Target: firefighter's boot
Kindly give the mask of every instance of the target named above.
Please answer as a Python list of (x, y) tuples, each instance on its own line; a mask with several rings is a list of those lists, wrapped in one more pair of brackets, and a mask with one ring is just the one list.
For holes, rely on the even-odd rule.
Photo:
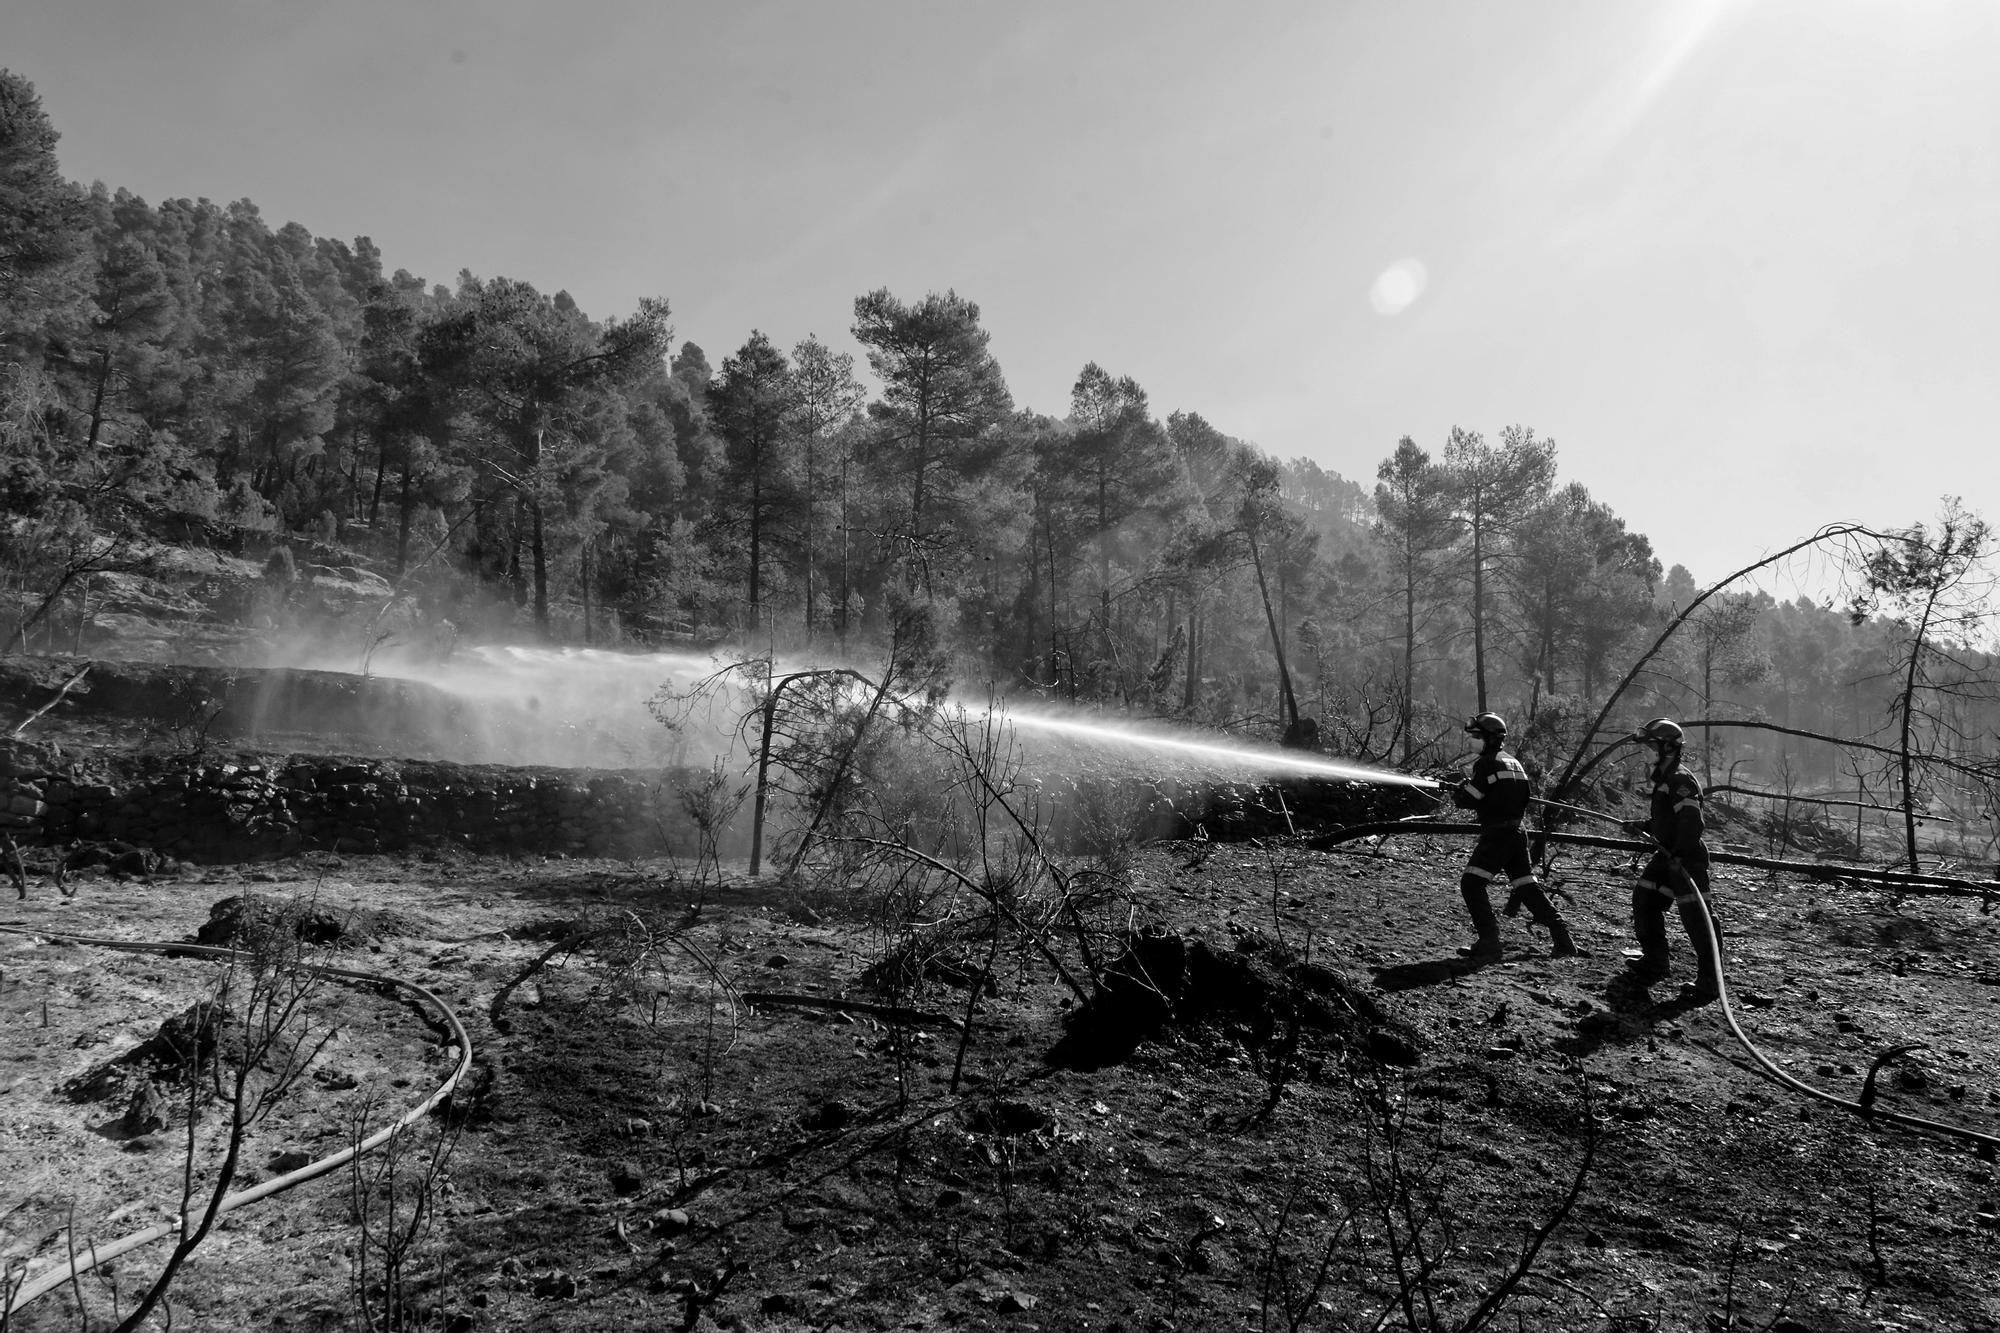
[(1641, 948), (1641, 957), (1628, 963), (1629, 973), (1643, 984), (1663, 979), (1670, 971), (1670, 955), (1664, 913), (1659, 910), (1635, 909), (1633, 920), (1635, 936)]
[(1480, 935), (1471, 945), (1460, 948), (1460, 954), (1477, 966), (1500, 962), (1504, 955), (1504, 950), (1498, 935)]
[(1476, 876), (1469, 875), (1461, 881), (1461, 894), (1477, 936), (1475, 943), (1460, 950), (1462, 954), (1477, 964), (1499, 961), (1503, 954), (1497, 917), (1491, 903), (1486, 881)]
[(1682, 998), (1696, 1004), (1706, 1004), (1718, 999), (1720, 992), (1717, 946), (1720, 929), (1713, 919), (1711, 904), (1705, 895), (1679, 903), (1679, 908), (1683, 924), (1690, 936), (1698, 961), (1697, 977)]
[(1576, 957), (1579, 951), (1565, 922), (1559, 918), (1547, 923), (1551, 938), (1551, 956), (1559, 959)]
[(1538, 882), (1525, 879), (1514, 887), (1514, 894), (1528, 910), (1533, 921), (1550, 932), (1553, 958), (1573, 958), (1578, 952), (1565, 921)]
[(1469, 874), (1461, 879), (1461, 896), (1475, 931), (1481, 937), (1499, 937), (1498, 919), (1490, 900), (1487, 881), (1475, 875)]

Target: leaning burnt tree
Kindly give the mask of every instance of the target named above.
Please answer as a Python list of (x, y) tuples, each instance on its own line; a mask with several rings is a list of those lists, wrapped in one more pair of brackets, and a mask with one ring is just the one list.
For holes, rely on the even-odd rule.
[(1283, 734), (1289, 742), (1301, 735), (1301, 721), (1285, 652), (1283, 629), (1272, 601), (1266, 574), (1265, 550), (1259, 543), (1260, 534), (1281, 549), (1288, 543), (1308, 546), (1317, 540), (1316, 535), (1303, 532), (1295, 520), (1289, 522), (1279, 502), (1276, 466), (1259, 459), (1251, 464), (1246, 475), (1244, 498), (1238, 512), (1238, 529), (1244, 537), (1265, 614), (1278, 673)]
[(1971, 749), (1971, 740), (1953, 720), (1953, 704), (1968, 697), (1989, 696), (1996, 687), (1981, 656), (1968, 647), (1988, 613), (1992, 578), (1985, 564), (1991, 542), (1988, 527), (1950, 500), (1935, 532), (1922, 525), (1882, 533), (1857, 524), (1836, 524), (1732, 573), (1699, 594), (1673, 617), (1607, 696), (1550, 791), (1557, 802), (1572, 798), (1590, 772), (1619, 748), (1618, 740), (1592, 751), (1615, 707), (1679, 630), (1712, 599), (1757, 572), (1812, 547), (1838, 549), (1860, 585), (1852, 604), (1859, 622), (1875, 615), (1896, 628), (1894, 666), (1901, 683), (1892, 711), (1899, 731), (1895, 745), (1800, 730), (1751, 719), (1703, 718), (1685, 720), (1688, 728), (1765, 728), (1891, 761), (1899, 777), (1900, 800), (1890, 808), (1904, 816), (1905, 854), (1913, 871), (1917, 869), (1916, 829), (1926, 773), (1945, 771), (1991, 792), (2000, 784), (2000, 761)]
[(769, 656), (731, 662), (684, 689), (666, 685), (647, 702), (656, 720), (675, 733), (698, 727), (698, 717), (717, 705), (738, 710), (732, 727), (749, 752), (754, 788), (749, 874), (760, 874), (765, 827), (774, 794), (796, 817), (781, 879), (795, 878), (808, 852), (861, 796), (860, 787), (883, 742), (884, 720), (893, 713), (907, 726), (935, 712), (944, 698), (948, 656), (943, 646), (937, 605), (928, 598), (891, 587), (885, 600), (888, 623), (878, 665), (866, 671), (841, 666), (808, 668), (780, 674)]
[(1809, 548), (1844, 545), (1852, 553), (1862, 549), (1860, 544), (1881, 537), (1861, 524), (1842, 523), (1826, 526), (1813, 535), (1738, 570), (1702, 591), (1674, 616), (1607, 695), (1588, 727), (1581, 732), (1575, 751), (1550, 789), (1552, 800), (1570, 800), (1590, 772), (1619, 748), (1617, 741), (1591, 754), (1592, 746), (1604, 730), (1605, 722), (1630, 688), (1674, 636), (1705, 604), (1734, 584)]

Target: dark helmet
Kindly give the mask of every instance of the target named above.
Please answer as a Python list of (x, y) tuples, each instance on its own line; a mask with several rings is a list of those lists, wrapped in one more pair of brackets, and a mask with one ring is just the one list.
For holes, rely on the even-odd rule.
[(1633, 733), (1630, 739), (1678, 746), (1683, 743), (1684, 731), (1677, 723), (1668, 718), (1662, 717), (1647, 721)]
[(1497, 714), (1489, 711), (1481, 713), (1469, 719), (1464, 726), (1465, 732), (1487, 738), (1504, 739), (1508, 732), (1508, 726), (1504, 719)]

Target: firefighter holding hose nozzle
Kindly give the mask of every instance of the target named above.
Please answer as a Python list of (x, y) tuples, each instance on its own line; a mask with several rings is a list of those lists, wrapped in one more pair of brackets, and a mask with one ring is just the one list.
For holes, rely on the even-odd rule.
[(1478, 937), (1464, 952), (1475, 964), (1498, 961), (1502, 955), (1498, 921), (1488, 893), (1492, 880), (1505, 878), (1515, 900), (1527, 908), (1533, 920), (1550, 931), (1553, 957), (1573, 957), (1577, 951), (1564, 919), (1543, 891), (1536, 876), (1522, 819), (1530, 799), (1530, 779), (1519, 761), (1503, 749), (1508, 724), (1496, 713), (1484, 712), (1470, 719), (1463, 730), (1480, 739), (1482, 749), (1466, 781), (1450, 790), (1456, 806), (1476, 812), (1481, 831), (1461, 879), (1461, 892)]
[(1697, 981), (1682, 987), (1681, 1000), (1698, 1004), (1712, 1003), (1719, 995), (1719, 961), (1715, 950), (1720, 927), (1710, 933), (1713, 911), (1709, 893), (1709, 854), (1703, 839), (1705, 826), (1700, 782), (1682, 766), (1684, 730), (1669, 718), (1656, 718), (1645, 723), (1629, 738), (1652, 745), (1655, 757), (1648, 774), (1651, 791), (1649, 817), (1624, 823), (1625, 832), (1648, 837), (1657, 849), (1642, 871), (1633, 894), (1634, 931), (1641, 953), (1629, 966), (1635, 978), (1645, 984), (1665, 978), (1671, 965), (1664, 909), (1675, 903), (1698, 960)]

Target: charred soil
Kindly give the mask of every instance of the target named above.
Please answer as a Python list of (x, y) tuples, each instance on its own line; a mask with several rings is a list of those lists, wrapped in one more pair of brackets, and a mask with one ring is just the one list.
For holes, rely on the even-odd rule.
[[(1349, 852), (1175, 842), (1146, 849), (1131, 862), (1132, 952), (1107, 970), (1147, 979), (1080, 1022), (1072, 998), (1029, 950), (1014, 945), (874, 991), (892, 937), (869, 901), (748, 884), (694, 885), (665, 863), (335, 857), (150, 879), (91, 872), (31, 888), (0, 920), (42, 935), (0, 935), (0, 1254), (17, 1275), (164, 1217), (179, 1185), (185, 1117), (168, 1091), (133, 1120), (139, 1049), (203, 997), (209, 963), (54, 943), (55, 933), (173, 943), (211, 929), (211, 908), (249, 893), (311, 900), (315, 914), (366, 913), (366, 927), (319, 943), (339, 965), (422, 979), (472, 1030), (476, 1067), (441, 1121), (459, 1133), (409, 1313), (438, 1328), (1290, 1328), (1459, 1327), (1518, 1268), (1522, 1251), (1576, 1193), (1500, 1312), (1530, 1328), (2000, 1329), (1995, 1166), (1964, 1146), (1885, 1128), (1801, 1099), (1759, 1076), (1713, 1009), (1668, 1000), (1690, 961), (1649, 993), (1620, 979), (1631, 864), (1607, 852), (1565, 859), (1559, 877), (1585, 956), (1557, 961), (1522, 921), (1509, 922), (1507, 961), (1473, 971), (1460, 962), (1459, 842), (1415, 836)], [(1880, 1075), (1881, 1105), (1993, 1132), (2000, 1099), (2000, 922), (1972, 899), (1915, 898), (1726, 871), (1717, 878), (1733, 987), (1752, 1039), (1797, 1076), (1852, 1098), (1881, 1049), (1923, 1043)], [(362, 1240), (350, 1177), (337, 1173), (230, 1216), (174, 1288), (177, 1315), (199, 1329), (358, 1328), (353, 1283)], [(340, 1034), (253, 1148), (254, 1178), (346, 1144), (359, 1115), (417, 1102), (451, 1067), (450, 1045), (417, 1009), (362, 985), (325, 989), (320, 1017)], [(22, 1333), (106, 1320), (164, 1256), (154, 1245), (16, 1314)]]

